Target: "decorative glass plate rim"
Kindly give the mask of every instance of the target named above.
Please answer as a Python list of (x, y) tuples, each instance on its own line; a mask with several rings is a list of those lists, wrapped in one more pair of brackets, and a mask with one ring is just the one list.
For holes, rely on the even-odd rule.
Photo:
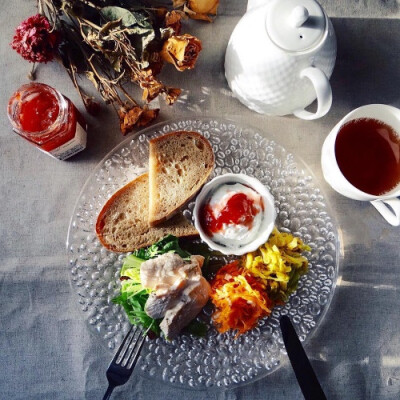
[[(71, 234), (72, 224), (81, 199), (92, 180), (101, 169), (106, 161), (133, 140), (137, 140), (139, 136), (154, 133), (164, 126), (174, 124), (190, 121), (208, 123), (214, 121), (220, 124), (233, 124), (238, 128), (245, 130), (250, 130), (268, 140), (273, 142), (278, 146), (286, 151), (286, 148), (274, 139), (268, 138), (268, 133), (264, 130), (247, 123), (240, 122), (231, 117), (224, 117), (204, 116), (198, 117), (190, 116), (170, 119), (162, 121), (138, 131), (126, 137), (105, 155), (90, 172), (85, 182), (80, 191), (73, 208), (71, 217), (69, 221), (66, 244), (66, 254), (68, 258), (69, 248), (71, 241)], [(327, 303), (320, 314), (318, 323), (306, 336), (302, 342), (305, 346), (309, 341), (319, 330), (324, 321), (333, 300), (338, 280), (340, 280), (342, 259), (343, 257), (342, 248), (341, 231), (327, 195), (319, 186), (319, 180), (305, 161), (300, 157), (290, 152), (286, 152), (292, 156), (299, 170), (310, 176), (315, 186), (317, 187), (324, 199), (325, 204), (325, 208), (328, 212), (334, 227), (335, 234), (335, 254), (336, 258), (335, 267), (335, 278), (333, 279), (331, 289)], [(233, 384), (228, 387), (219, 387), (215, 385), (211, 387), (192, 387), (184, 386), (179, 384), (166, 382), (158, 377), (153, 377), (145, 376), (149, 379), (156, 380), (175, 387), (191, 391), (199, 391), (203, 390), (212, 391), (219, 391), (247, 385), (263, 378), (278, 370), (281, 366), (286, 365), (288, 361), (287, 357), (281, 359), (279, 364), (270, 370), (266, 370), (252, 378), (238, 384)], [(110, 352), (115, 352), (106, 346), (103, 339), (89, 326), (88, 327), (90, 334), (96, 337), (100, 342), (102, 347), (106, 348)], [(77, 288), (73, 284), (71, 271), (68, 276), (70, 285), (74, 293), (78, 293)], [(86, 324), (89, 325), (86, 318)]]

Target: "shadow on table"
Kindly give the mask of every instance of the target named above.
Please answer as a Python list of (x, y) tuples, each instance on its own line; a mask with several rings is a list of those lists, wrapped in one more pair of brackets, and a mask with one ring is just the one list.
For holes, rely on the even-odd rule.
[[(363, 221), (369, 229), (368, 239), (350, 237), (352, 232), (344, 232), (345, 258), (341, 267), (342, 281), (336, 290), (332, 304), (320, 329), (307, 344), (306, 348), (329, 399), (360, 399), (389, 397), (393, 394), (400, 394), (400, 356), (398, 350), (400, 343), (398, 328), (400, 323), (398, 290), (400, 286), (399, 275), (394, 269), (398, 256), (395, 245), (384, 241), (385, 230), (372, 214), (366, 218), (365, 213), (370, 205), (359, 204), (349, 218), (364, 217)], [(400, 37), (400, 21), (377, 19), (333, 19), (338, 41), (338, 53), (336, 66), (331, 81), (336, 111), (344, 114), (361, 105), (371, 103), (383, 103), (400, 106), (400, 74), (398, 66), (400, 59), (400, 41), (392, 39)], [(255, 115), (233, 98), (223, 74), (223, 63), (225, 49), (230, 33), (224, 33), (212, 48), (206, 49), (207, 55), (197, 68), (186, 75), (188, 79), (181, 98), (172, 110), (180, 117), (188, 114), (212, 114), (217, 111), (222, 115), (227, 108), (232, 113)], [(261, 399), (268, 393), (278, 398), (283, 391), (294, 396), (299, 394), (291, 369), (287, 366), (264, 379), (249, 386), (233, 390), (227, 397), (242, 399), (248, 398)], [(185, 396), (185, 392), (139, 378), (137, 382), (133, 380), (123, 389), (117, 391), (116, 397), (133, 398), (140, 393), (147, 393), (146, 399), (163, 391), (165, 399)], [(96, 363), (99, 355), (94, 355), (92, 361), (98, 366), (89, 372), (87, 389), (88, 397), (100, 394), (106, 382), (104, 375), (109, 356), (103, 354), (102, 363)], [(172, 79), (179, 83), (177, 72), (172, 72)], [(203, 395), (196, 391), (191, 397), (196, 399)], [(353, 233), (363, 232), (358, 224)], [(232, 20), (232, 30), (238, 18)], [(347, 221), (348, 230), (352, 229)]]
[(332, 20), (337, 37), (338, 50), (336, 65), (331, 79), (331, 83), (333, 92), (334, 106), (345, 107), (347, 111), (365, 104), (380, 103), (400, 106), (400, 71), (399, 67), (400, 59), (400, 43), (397, 39), (400, 35), (400, 20), (392, 19), (376, 19), (336, 18)]
[(311, 355), (313, 364), (329, 399), (367, 399), (390, 398), (395, 394), (400, 395), (400, 354), (399, 350), (400, 336), (398, 329), (400, 318), (397, 311), (399, 306), (398, 290), (400, 282), (397, 266), (399, 261), (398, 246), (394, 243), (385, 243), (385, 228), (381, 231), (377, 226), (377, 237), (368, 245), (357, 243), (345, 247), (345, 255), (341, 268), (341, 278), (336, 289), (333, 300), (321, 328), (306, 346), (307, 352)]
[[(400, 107), (400, 71), (398, 67), (400, 59), (400, 41), (392, 39), (400, 36), (400, 20), (380, 19), (332, 18), (337, 37), (338, 47), (337, 59), (331, 82), (333, 93), (333, 112), (345, 115), (351, 110), (364, 104), (377, 103), (391, 104)], [(225, 50), (232, 31), (240, 18), (236, 16), (226, 17), (226, 23), (219, 25), (218, 18), (211, 26), (195, 25), (192, 33), (200, 37), (204, 45), (196, 66), (192, 71), (177, 72), (170, 64), (165, 66), (159, 78), (169, 85), (182, 88), (182, 93), (175, 105), (168, 106), (160, 99), (161, 110), (160, 115), (156, 122), (178, 117), (195, 116), (215, 116), (236, 115), (242, 118), (260, 119), (264, 117), (249, 110), (234, 98), (225, 78), (224, 71)], [(119, 133), (118, 119), (111, 107), (103, 106), (101, 114), (95, 118), (89, 118), (88, 149), (71, 159), (76, 162), (83, 162), (93, 159), (99, 160), (125, 138)]]
[[(337, 37), (338, 47), (337, 60), (331, 80), (333, 95), (333, 107), (336, 111), (341, 110), (345, 113), (364, 104), (377, 103), (391, 104), (400, 107), (400, 71), (399, 67), (400, 57), (400, 41), (392, 39), (400, 37), (400, 20), (392, 19), (378, 19), (332, 18)], [(259, 116), (245, 107), (233, 96), (224, 75), (224, 64), (225, 50), (231, 33), (239, 18), (231, 18), (232, 29), (223, 29), (218, 27), (218, 21), (215, 26), (207, 30), (202, 30), (199, 34), (205, 44), (203, 51), (194, 70), (185, 72), (184, 91), (174, 108), (177, 113), (194, 113), (206, 115), (214, 115), (216, 111), (223, 115), (226, 111), (233, 115), (237, 114), (243, 116)], [(180, 72), (172, 71), (168, 73), (168, 78), (178, 83), (182, 76)], [(218, 36), (218, 42), (212, 39)], [(213, 43), (211, 48), (208, 43)]]

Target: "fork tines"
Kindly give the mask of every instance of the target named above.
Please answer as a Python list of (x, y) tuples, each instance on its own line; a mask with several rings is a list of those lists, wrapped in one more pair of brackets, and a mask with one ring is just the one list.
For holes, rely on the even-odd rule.
[(111, 362), (131, 370), (135, 366), (138, 356), (146, 338), (146, 334), (140, 328), (136, 326), (132, 326), (125, 338), (114, 358)]

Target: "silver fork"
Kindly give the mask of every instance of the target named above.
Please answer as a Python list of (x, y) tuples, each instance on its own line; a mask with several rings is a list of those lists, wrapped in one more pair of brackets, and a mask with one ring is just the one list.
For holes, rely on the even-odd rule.
[(139, 327), (132, 326), (119, 348), (109, 366), (106, 374), (109, 384), (108, 388), (102, 400), (107, 400), (110, 398), (111, 394), (115, 387), (126, 383), (131, 375), (139, 357), (141, 349), (145, 341), (147, 332), (143, 332)]

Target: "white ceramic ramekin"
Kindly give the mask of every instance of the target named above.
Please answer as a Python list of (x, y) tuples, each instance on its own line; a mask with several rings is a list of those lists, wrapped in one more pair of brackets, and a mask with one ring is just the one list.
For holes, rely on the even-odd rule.
[[(204, 186), (196, 198), (194, 210), (194, 220), (195, 226), (199, 233), (201, 238), (209, 247), (226, 255), (242, 255), (256, 250), (267, 241), (273, 229), (276, 216), (274, 201), (273, 197), (267, 188), (258, 180), (243, 174), (233, 174), (229, 173), (216, 177)], [(233, 184), (239, 183), (249, 187), (261, 195), (264, 205), (263, 217), (257, 237), (250, 243), (241, 246), (229, 247), (215, 242), (204, 230), (202, 226), (200, 213), (204, 204), (209, 198), (211, 193), (218, 187), (224, 184)]]

